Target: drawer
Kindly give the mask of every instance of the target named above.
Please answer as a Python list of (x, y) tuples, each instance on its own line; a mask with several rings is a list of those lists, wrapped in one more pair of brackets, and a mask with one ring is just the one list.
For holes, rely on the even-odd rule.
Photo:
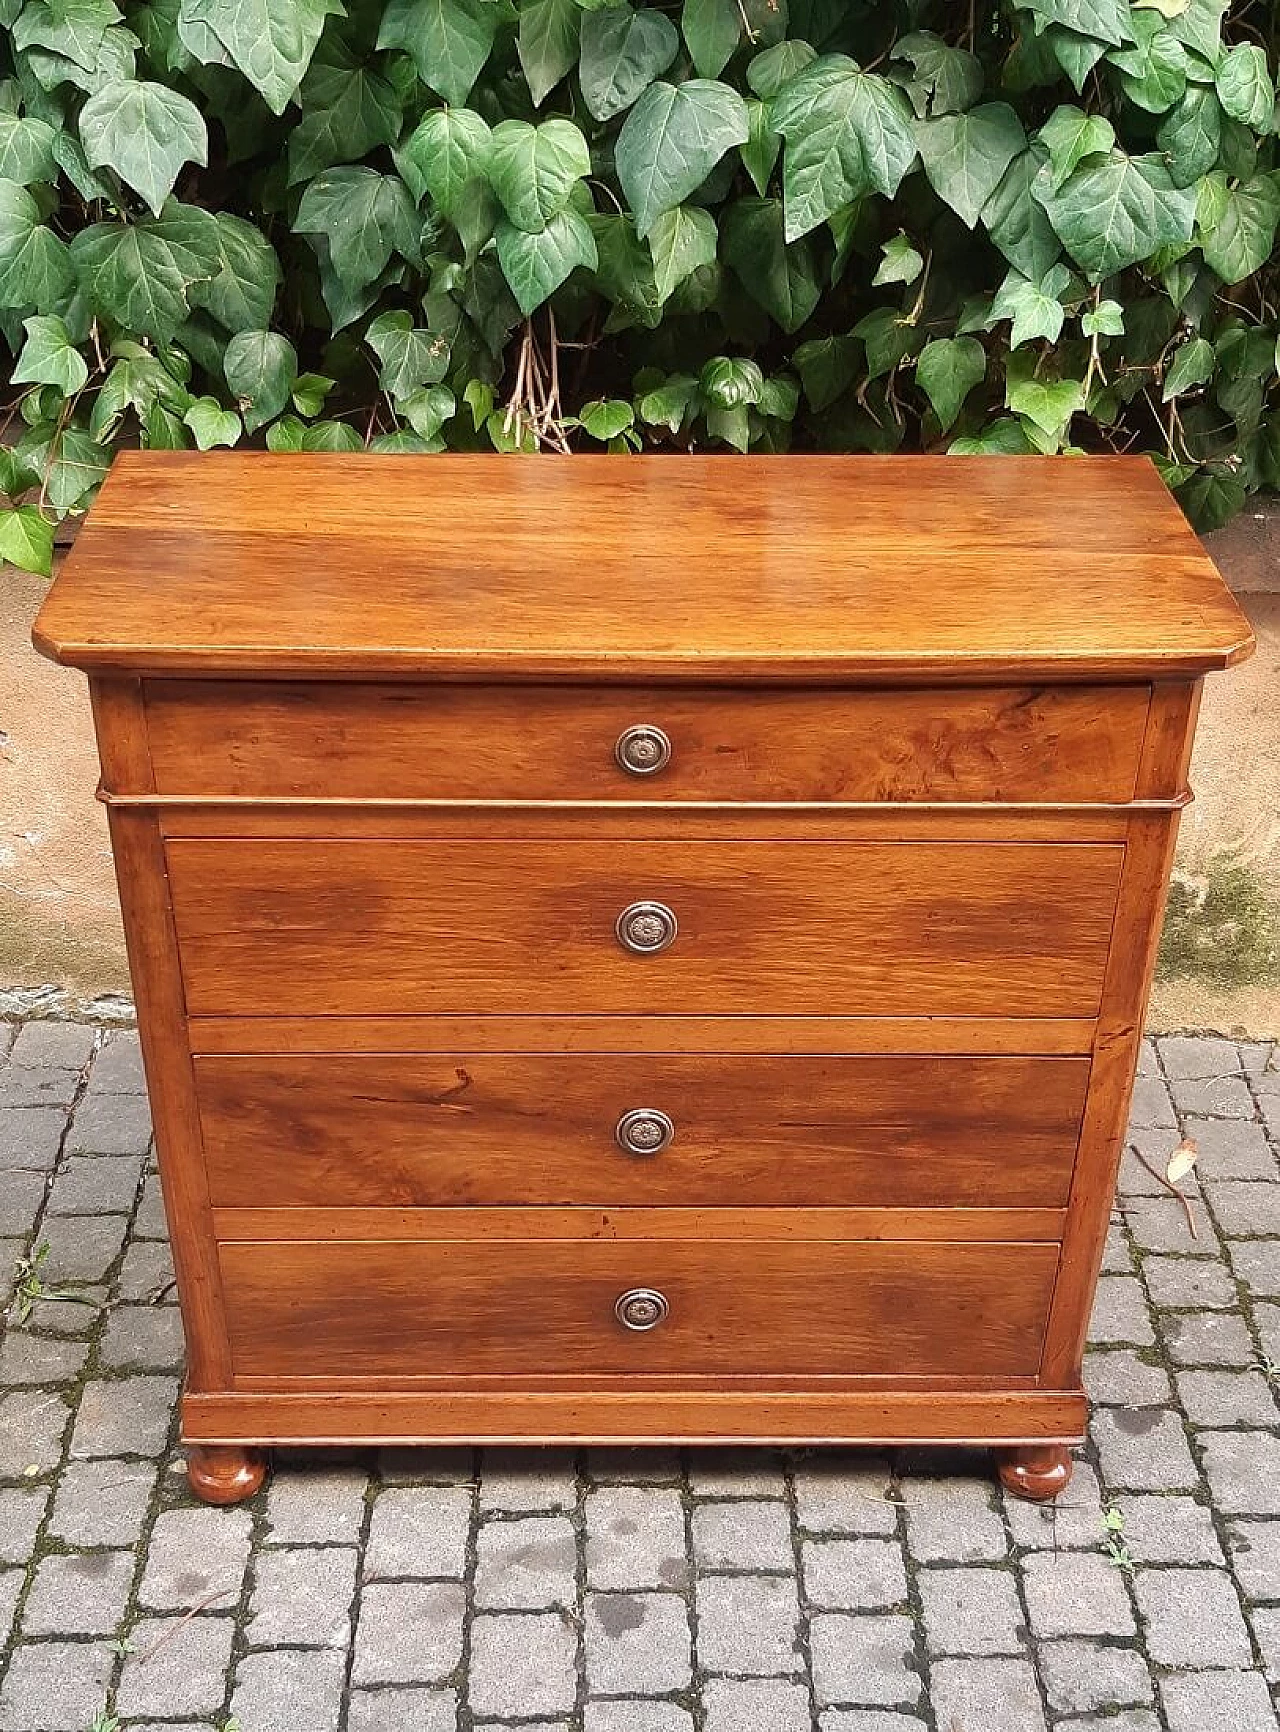
[(469, 1051), (452, 1053), (207, 1055), (195, 1059), (196, 1086), (212, 1204), (218, 1208), (501, 1205), (826, 1205), (850, 1207), (1062, 1207), (1067, 1199), (1089, 1074), (1086, 1058), (813, 1056), (716, 1053), (568, 1054)]
[[(259, 798), (658, 801), (1126, 801), (1132, 797), (1150, 694), (1146, 685), (765, 692), (726, 688), (689, 692), (666, 688), (469, 687), (155, 680), (146, 685), (147, 729), (156, 785), (162, 793)], [(661, 730), (671, 755), (659, 769), (648, 768), (662, 752), (657, 735), (627, 736), (636, 727)], [(643, 774), (623, 767), (629, 753)]]
[[(220, 1246), (221, 1273), (234, 1372), (237, 1377), (379, 1378), (490, 1375), (520, 1377), (628, 1375), (760, 1376), (1033, 1376), (1037, 1370), (1059, 1252), (1050, 1244), (716, 1240), (712, 1217), (704, 1239), (494, 1241), (483, 1238), (387, 1242), (226, 1242)], [(641, 1331), (623, 1325), (615, 1311), (623, 1296), (638, 1289), (659, 1293), (669, 1310), (658, 1326)]]
[[(856, 842), (632, 840), (594, 841), (170, 839), (166, 857), (188, 1009), (194, 1015), (474, 1014), (955, 1015), (1090, 1017), (1097, 1013), (1124, 848), (1103, 843)], [(633, 954), (618, 940), (617, 922), (643, 903), (657, 903), (676, 915), (675, 940), (657, 954)], [(633, 942), (661, 938), (670, 922), (653, 910), (622, 922)]]

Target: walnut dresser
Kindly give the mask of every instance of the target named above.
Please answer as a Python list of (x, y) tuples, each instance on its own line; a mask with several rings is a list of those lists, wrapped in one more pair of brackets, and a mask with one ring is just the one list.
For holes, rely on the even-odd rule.
[(120, 456), (35, 628), (43, 652), (88, 671), (187, 1340), (183, 1427), (197, 1493), (227, 1503), (256, 1489), (270, 1443), (962, 1441), (995, 1446), (1005, 1483), (1033, 1498), (1060, 1490), (1086, 1419), (1080, 1372), (1203, 675), (1249, 653), (1249, 628), (1152, 467), (1139, 459), (358, 457), (186, 453)]

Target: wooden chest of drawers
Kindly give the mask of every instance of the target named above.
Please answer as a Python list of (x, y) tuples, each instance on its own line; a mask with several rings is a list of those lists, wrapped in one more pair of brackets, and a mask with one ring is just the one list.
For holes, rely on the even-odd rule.
[(1085, 1418), (1080, 1361), (1114, 1180), (1202, 676), (1249, 653), (1249, 630), (1152, 468), (1129, 459), (385, 458), (164, 454), (120, 457), (38, 621), (38, 647), (89, 672), (189, 1354), (182, 1420), (197, 1491), (218, 1502), (253, 1491), (270, 1442), (960, 1440), (997, 1445), (1005, 1482), (1033, 1497), (1060, 1489)]

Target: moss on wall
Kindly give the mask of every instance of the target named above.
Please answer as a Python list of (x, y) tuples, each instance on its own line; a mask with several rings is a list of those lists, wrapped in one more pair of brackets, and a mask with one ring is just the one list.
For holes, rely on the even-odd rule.
[(1230, 856), (1216, 856), (1202, 876), (1176, 871), (1171, 886), (1157, 967), (1158, 979), (1195, 979), (1223, 986), (1258, 985), (1280, 980), (1280, 913), (1259, 873)]

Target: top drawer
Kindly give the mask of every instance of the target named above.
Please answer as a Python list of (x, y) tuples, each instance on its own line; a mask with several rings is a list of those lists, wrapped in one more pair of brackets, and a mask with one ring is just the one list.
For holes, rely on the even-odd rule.
[(1150, 695), (1148, 686), (781, 691), (709, 688), (694, 692), (658, 687), (449, 686), (152, 680), (146, 686), (147, 731), (158, 793), (251, 798), (793, 802), (933, 801), (1122, 802), (1132, 799)]

